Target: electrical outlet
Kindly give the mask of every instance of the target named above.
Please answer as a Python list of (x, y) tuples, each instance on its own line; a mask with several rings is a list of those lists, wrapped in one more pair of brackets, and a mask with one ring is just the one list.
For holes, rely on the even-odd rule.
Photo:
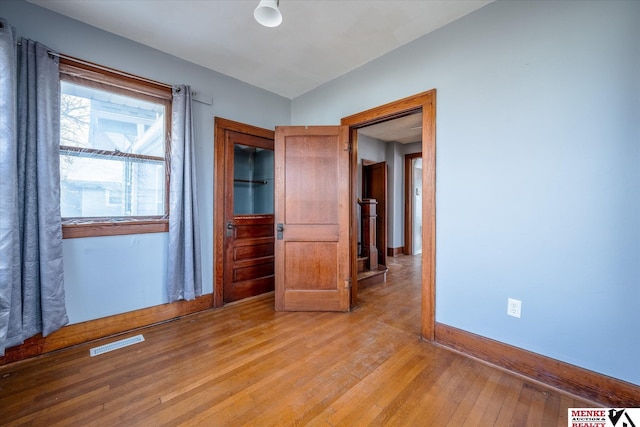
[(508, 303), (507, 314), (514, 317), (519, 318), (521, 317), (521, 301), (516, 299), (508, 298)]

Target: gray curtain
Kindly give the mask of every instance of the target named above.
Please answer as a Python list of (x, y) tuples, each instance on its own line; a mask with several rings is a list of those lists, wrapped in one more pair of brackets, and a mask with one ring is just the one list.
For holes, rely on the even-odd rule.
[(196, 188), (194, 141), (192, 115), (192, 100), (190, 87), (185, 85), (173, 87), (170, 172), (169, 215), (169, 238), (167, 272), (167, 289), (169, 301), (173, 302), (181, 299), (190, 300), (202, 295), (201, 258)]
[(2, 98), (0, 137), (0, 179), (2, 183), (0, 204), (0, 354), (4, 354), (5, 349), (22, 343), (26, 339), (41, 332), (45, 336), (57, 330), (68, 322), (64, 295), (59, 185), (59, 87), (58, 58), (49, 54), (49, 48), (31, 40), (21, 39), (17, 50), (14, 30), (2, 19), (0, 57)]

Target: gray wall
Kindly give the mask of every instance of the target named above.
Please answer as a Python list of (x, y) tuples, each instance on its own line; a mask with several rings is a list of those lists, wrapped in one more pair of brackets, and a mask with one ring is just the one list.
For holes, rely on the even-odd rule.
[[(433, 88), (437, 88), (436, 235), (436, 321), (640, 385), (640, 342), (638, 308), (640, 304), (640, 36), (640, 1), (497, 1), (292, 101), (292, 124), (336, 124), (343, 117)], [(506, 316), (507, 297), (522, 299), (522, 319)]]
[[(0, 14), (15, 27), (18, 35), (38, 41), (59, 52), (96, 63), (169, 84), (189, 84), (197, 94), (196, 99), (213, 99), (213, 105), (194, 102), (194, 127), (196, 142), (197, 182), (201, 223), (203, 286), (207, 294), (213, 290), (213, 127), (214, 115), (270, 129), (277, 125), (288, 124), (290, 119), (290, 100), (214, 72), (20, 0), (0, 0)], [(66, 239), (63, 245), (67, 307), (71, 324), (79, 322), (160, 304), (167, 302), (165, 279), (167, 239), (166, 233), (74, 239)]]

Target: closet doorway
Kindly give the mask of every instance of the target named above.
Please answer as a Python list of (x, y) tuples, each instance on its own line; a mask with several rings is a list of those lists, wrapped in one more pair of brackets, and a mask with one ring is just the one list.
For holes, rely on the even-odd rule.
[(215, 282), (223, 285), (214, 287), (214, 306), (218, 307), (224, 304), (269, 292), (274, 290), (274, 132), (221, 118), (215, 118), (215, 174), (214, 243), (215, 255), (214, 274)]

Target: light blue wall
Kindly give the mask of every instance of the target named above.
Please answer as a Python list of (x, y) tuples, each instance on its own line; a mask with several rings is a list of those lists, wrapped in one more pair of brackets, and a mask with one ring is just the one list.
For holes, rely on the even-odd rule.
[[(437, 88), (436, 277), (436, 321), (640, 385), (640, 315), (640, 67), (640, 1), (498, 1), (481, 9), (292, 101), (292, 124), (336, 124), (343, 117), (433, 88)], [(506, 316), (507, 297), (522, 299), (522, 319)]]
[(399, 248), (404, 246), (405, 193), (404, 184), (405, 173), (404, 170), (405, 154), (421, 152), (423, 144), (419, 143), (405, 144), (395, 143), (394, 157), (390, 168), (391, 180), (389, 185), (393, 187), (393, 211), (389, 213), (392, 225), (389, 230), (389, 236), (388, 243), (390, 247)]
[(406, 154), (420, 152), (422, 148), (421, 143), (405, 144), (396, 143), (392, 143), (387, 146), (387, 159), (389, 167), (388, 174), (388, 191), (391, 197), (388, 215), (388, 246), (394, 248), (404, 247), (404, 217), (405, 211), (404, 198), (404, 157)]
[[(213, 127), (214, 115), (270, 129), (277, 125), (288, 124), (290, 119), (290, 100), (276, 95), (117, 36), (41, 8), (22, 0), (0, 0), (0, 14), (15, 27), (18, 35), (38, 41), (59, 52), (96, 63), (169, 84), (189, 84), (197, 94), (196, 99), (213, 99), (213, 105), (194, 102), (194, 127), (196, 142), (197, 181), (201, 227), (203, 285), (206, 294), (213, 290)], [(70, 239), (64, 240), (65, 272), (65, 284), (70, 322), (74, 323), (164, 303), (168, 301), (164, 289), (167, 237), (165, 233), (149, 235)]]
[(151, 233), (138, 235), (97, 237), (65, 240), (63, 246), (65, 278), (66, 305), (71, 323), (113, 315), (114, 311), (125, 312), (167, 302), (167, 293), (164, 286), (166, 274), (158, 260), (167, 258), (168, 233)]

